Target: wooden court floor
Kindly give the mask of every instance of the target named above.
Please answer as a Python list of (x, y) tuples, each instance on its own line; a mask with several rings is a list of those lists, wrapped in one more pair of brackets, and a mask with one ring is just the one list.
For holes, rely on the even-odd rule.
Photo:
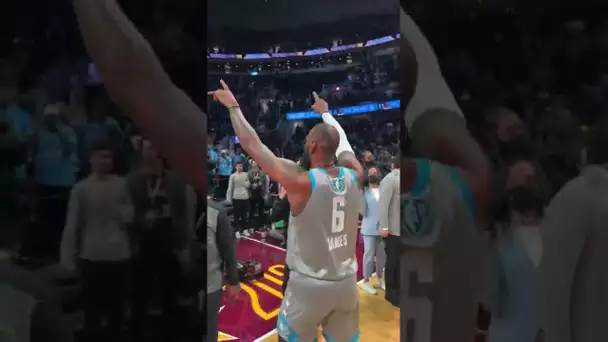
[[(399, 310), (388, 303), (384, 298), (384, 292), (379, 288), (377, 295), (370, 295), (359, 288), (360, 308), (360, 330), (361, 334), (360, 339), (361, 342), (399, 341)], [(276, 332), (260, 341), (265, 342), (276, 342), (278, 339)], [(319, 342), (325, 342), (325, 339), (320, 336)], [(375, 278), (370, 281), (374, 284), (378, 283)]]

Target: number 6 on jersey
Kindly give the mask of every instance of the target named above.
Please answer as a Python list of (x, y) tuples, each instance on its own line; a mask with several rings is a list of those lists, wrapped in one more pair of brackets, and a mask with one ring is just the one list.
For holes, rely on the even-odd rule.
[(344, 211), (345, 203), (345, 196), (337, 196), (333, 198), (332, 222), (332, 233), (341, 233), (344, 229), (344, 223), (345, 215)]

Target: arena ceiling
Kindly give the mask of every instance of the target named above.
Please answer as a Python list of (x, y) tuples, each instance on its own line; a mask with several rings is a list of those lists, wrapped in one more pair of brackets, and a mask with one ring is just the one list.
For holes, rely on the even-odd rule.
[(288, 29), (317, 24), (326, 24), (343, 20), (353, 19), (367, 15), (396, 14), (400, 4), (395, 0), (207, 0), (207, 8), (208, 26), (219, 28), (224, 27), (255, 30), (266, 30), (270, 31)]

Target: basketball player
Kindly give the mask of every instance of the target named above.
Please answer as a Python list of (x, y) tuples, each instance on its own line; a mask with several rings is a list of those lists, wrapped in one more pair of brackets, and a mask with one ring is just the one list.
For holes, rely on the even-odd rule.
[(583, 168), (579, 176), (567, 183), (554, 197), (547, 208), (541, 229), (542, 243), (542, 259), (538, 270), (539, 286), (539, 301), (540, 321), (544, 337), (543, 342), (598, 342), (607, 340), (608, 316), (608, 269), (605, 264), (608, 259), (608, 227), (606, 223), (608, 219), (608, 137), (607, 131), (601, 131), (594, 134), (581, 154), (581, 164)]
[(175, 170), (187, 180), (199, 194), (207, 194), (206, 128), (206, 116), (185, 93), (173, 84), (147, 41), (142, 37), (120, 8), (115, 0), (72, 0), (74, 9), (88, 54), (96, 64), (106, 90), (112, 100), (152, 142)]
[(401, 177), (402, 204), (401, 240), (404, 245), (400, 272), (402, 341), (413, 342), (436, 342), (473, 341), (476, 333), (476, 322), (478, 306), (477, 289), (481, 248), (479, 227), (486, 222), (487, 205), (489, 196), (489, 167), (480, 147), (468, 132), (464, 118), (441, 72), (434, 52), (426, 38), (412, 19), (402, 10), (400, 26), (402, 38), (401, 55), (404, 93), (405, 121), (412, 141), (411, 152), (421, 159), (402, 158)]
[[(358, 292), (356, 282), (357, 264), (355, 254), (358, 219), (362, 198), (360, 193), (363, 170), (346, 138), (345, 132), (329, 113), (326, 102), (317, 96), (313, 109), (322, 115), (324, 122), (315, 126), (306, 137), (306, 147), (310, 160), (310, 171), (304, 171), (294, 162), (276, 157), (261, 141), (253, 129), (245, 119), (234, 96), (222, 80), (222, 88), (208, 93), (229, 109), (233, 128), (244, 149), (268, 175), (286, 189), (291, 209), (287, 254), (287, 264), (292, 271), (280, 310), (277, 329), (280, 337), (288, 341), (316, 342), (320, 324), (327, 341), (358, 341)], [(340, 167), (334, 164), (335, 154), (338, 158)]]

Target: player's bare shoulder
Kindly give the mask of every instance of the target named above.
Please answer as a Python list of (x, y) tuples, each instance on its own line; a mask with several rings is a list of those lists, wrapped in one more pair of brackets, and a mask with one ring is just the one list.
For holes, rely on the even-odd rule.
[(307, 171), (291, 160), (280, 159), (288, 164), (292, 170), (293, 178), (290, 182), (292, 187), (287, 189), (288, 193), (288, 200), (290, 204), (292, 215), (297, 216), (304, 210), (312, 192), (312, 185), (310, 177)]
[(361, 186), (363, 185), (364, 173), (364, 169), (362, 165), (356, 157), (355, 153), (350, 151), (343, 151), (338, 157), (338, 165), (346, 168), (353, 171), (356, 177), (357, 182)]

